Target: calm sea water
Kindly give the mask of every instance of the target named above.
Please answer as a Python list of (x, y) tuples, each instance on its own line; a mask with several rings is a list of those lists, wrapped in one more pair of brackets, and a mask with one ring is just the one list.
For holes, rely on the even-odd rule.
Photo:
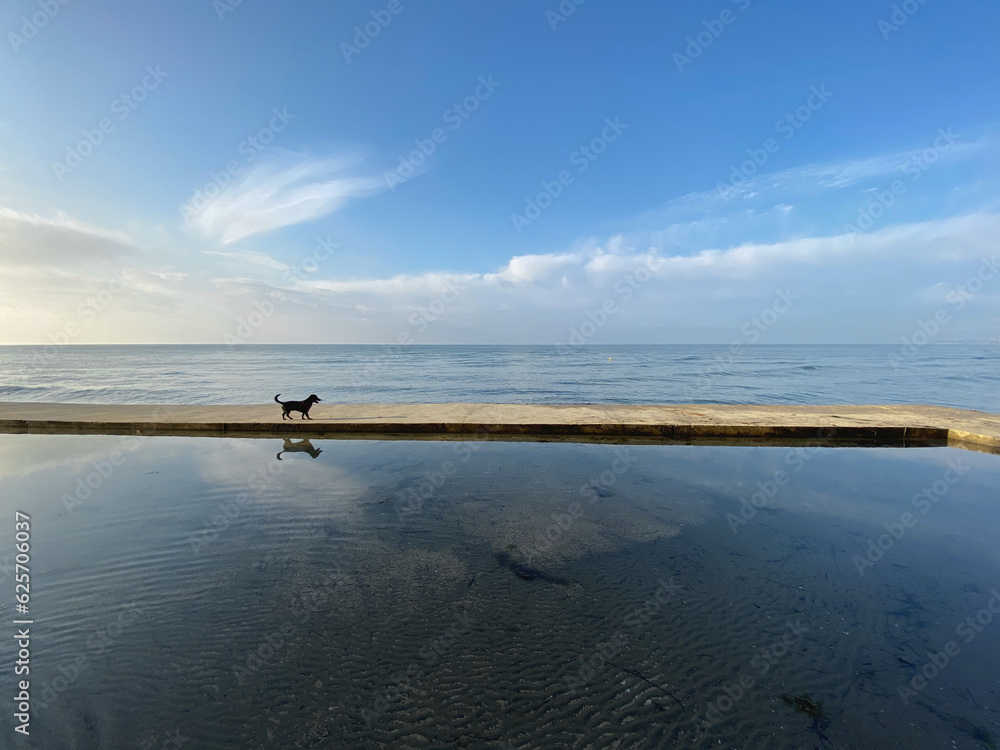
[(907, 355), (899, 346), (757, 346), (734, 353), (724, 346), (592, 346), (557, 349), (550, 346), (254, 346), (233, 347), (219, 346), (124, 346), (0, 347), (0, 401), (63, 401), (68, 402), (213, 404), (269, 402), (279, 391), (286, 398), (301, 398), (315, 392), (327, 402), (358, 403), (482, 402), (499, 403), (773, 403), (806, 404), (923, 403), (1000, 412), (1000, 346), (924, 346)]
[[(0, 435), (0, 611), (6, 623), (0, 643), (1, 747), (39, 750), (379, 748), (693, 748), (882, 750), (995, 748), (1000, 735), (1000, 554), (998, 550), (1000, 457), (945, 448), (905, 449), (718, 447), (76, 436)], [(30, 517), (30, 737), (15, 735), (14, 512)]]

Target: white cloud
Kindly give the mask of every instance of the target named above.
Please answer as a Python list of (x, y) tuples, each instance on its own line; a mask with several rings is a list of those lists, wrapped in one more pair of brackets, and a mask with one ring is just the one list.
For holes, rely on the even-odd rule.
[(241, 239), (280, 228), (314, 220), (340, 209), (350, 199), (373, 195), (386, 189), (384, 177), (364, 176), (335, 176), (360, 164), (363, 159), (359, 153), (345, 153), (329, 157), (312, 157), (294, 154), (281, 156), (276, 160), (258, 165), (239, 180), (225, 188), (214, 198), (208, 199), (199, 191), (181, 208), (186, 227), (228, 245)]
[(182, 272), (156, 271), (151, 271), (150, 274), (166, 281), (184, 281), (190, 274)]
[(483, 278), (490, 283), (506, 282), (515, 285), (548, 282), (563, 272), (573, 270), (579, 266), (580, 258), (579, 254), (564, 253), (560, 254), (539, 254), (513, 257), (504, 268), (494, 274), (485, 274)]
[[(582, 240), (567, 251), (514, 256), (498, 268), (456, 273), (445, 269), (373, 279), (322, 279), (318, 273), (294, 284), (287, 281), (286, 265), (268, 255), (242, 250), (208, 251), (210, 255), (239, 266), (214, 279), (207, 272), (157, 261), (144, 271), (140, 255), (124, 270), (116, 255), (134, 250), (127, 236), (86, 225), (60, 214), (49, 220), (5, 210), (0, 215), (9, 242), (37, 241), (39, 227), (85, 247), (79, 266), (18, 262), (0, 274), (0, 317), (5, 343), (48, 342), (74, 324), (73, 343), (185, 342), (220, 343), (263, 299), (281, 299), (263, 326), (253, 331), (250, 343), (289, 342), (374, 343), (392, 341), (404, 330), (419, 343), (558, 342), (591, 311), (612, 300), (620, 307), (594, 341), (723, 341), (774, 298), (776, 288), (794, 288), (804, 301), (773, 331), (774, 340), (893, 340), (900, 325), (906, 332), (931, 299), (928, 288), (962, 282), (980, 266), (981, 258), (995, 255), (995, 237), (1000, 236), (1000, 214), (986, 213), (888, 227), (866, 235), (807, 236), (767, 243), (718, 244), (688, 254), (620, 235)], [(988, 289), (971, 307), (983, 326), (999, 314), (1000, 294)], [(625, 299), (623, 282), (652, 267), (651, 278)], [(103, 292), (106, 298), (99, 309), (84, 306)], [(872, 310), (897, 310), (890, 315), (872, 316)]]
[(131, 238), (126, 234), (89, 225), (62, 212), (56, 212), (49, 217), (19, 212), (0, 205), (0, 264), (71, 264), (107, 260), (134, 253), (137, 249)]
[(414, 295), (440, 294), (451, 284), (458, 283), (463, 284), (480, 280), (483, 276), (478, 274), (435, 272), (412, 275), (403, 274), (384, 279), (348, 281), (306, 281), (302, 286), (307, 290), (328, 292), (340, 295), (381, 295), (387, 297)]
[(236, 261), (241, 264), (248, 263), (283, 271), (289, 268), (286, 264), (276, 260), (265, 254), (253, 251), (223, 252), (225, 251), (202, 251), (205, 255), (217, 256)]
[(666, 282), (713, 281), (747, 279), (766, 280), (773, 275), (805, 273), (807, 268), (857, 267), (860, 275), (864, 266), (886, 264), (917, 266), (928, 263), (951, 264), (975, 261), (992, 250), (991, 238), (1000, 232), (1000, 214), (975, 214), (944, 220), (889, 227), (875, 233), (801, 238), (771, 244), (746, 244), (728, 248), (708, 249), (688, 255), (665, 255), (656, 248), (641, 250), (624, 246), (622, 237), (612, 237), (603, 245), (590, 243), (578, 252), (516, 256), (500, 271), (470, 274), (438, 272), (371, 280), (307, 282), (307, 289), (341, 295), (436, 295), (449, 283), (502, 290), (515, 286), (523, 288), (537, 287), (540, 294), (550, 295), (552, 282), (570, 278), (578, 289), (588, 290), (614, 280), (640, 267), (655, 268), (655, 278)]

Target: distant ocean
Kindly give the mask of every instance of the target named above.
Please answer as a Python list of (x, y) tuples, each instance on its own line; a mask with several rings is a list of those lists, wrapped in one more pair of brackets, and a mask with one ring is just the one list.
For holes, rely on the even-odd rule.
[(32, 401), (97, 403), (244, 404), (269, 402), (279, 392), (288, 400), (316, 393), (327, 403), (412, 403), (453, 402), (526, 403), (623, 403), (879, 404), (926, 403), (1000, 413), (1000, 345), (928, 345), (906, 354), (899, 345), (809, 345), (749, 346), (735, 353), (726, 346), (652, 345), (586, 346), (558, 349), (553, 346), (491, 346), (195, 345), (187, 346), (0, 346), (0, 401)]

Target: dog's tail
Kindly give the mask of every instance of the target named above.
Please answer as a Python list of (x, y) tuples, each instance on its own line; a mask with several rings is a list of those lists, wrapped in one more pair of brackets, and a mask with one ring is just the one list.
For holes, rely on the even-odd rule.
[(274, 399), (275, 401), (280, 404), (282, 404), (285, 402), (280, 401), (278, 397), (280, 396), (280, 393), (274, 397)]

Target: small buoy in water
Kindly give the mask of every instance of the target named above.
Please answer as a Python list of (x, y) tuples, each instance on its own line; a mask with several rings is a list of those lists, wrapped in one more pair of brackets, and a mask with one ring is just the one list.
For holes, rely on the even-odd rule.
[(609, 357), (609, 362), (613, 361), (612, 360), (612, 357)]

